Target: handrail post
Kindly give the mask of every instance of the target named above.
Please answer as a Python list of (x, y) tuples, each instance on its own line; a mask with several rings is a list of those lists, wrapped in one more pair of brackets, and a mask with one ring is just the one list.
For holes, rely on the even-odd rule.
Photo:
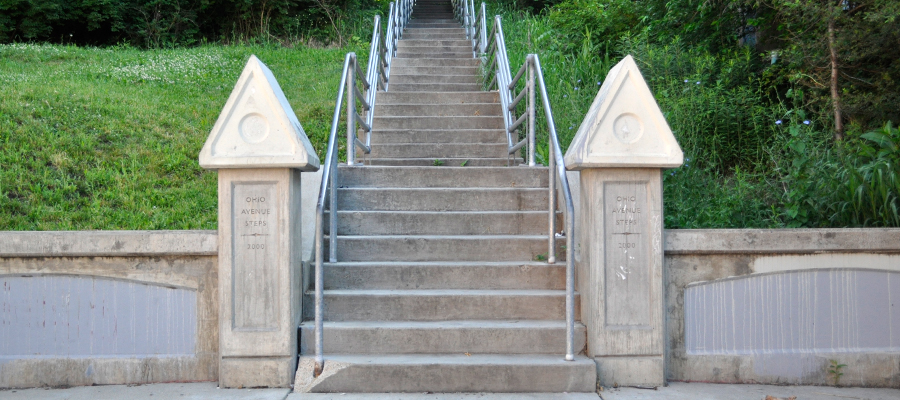
[(486, 6), (483, 1), (481, 4), (481, 17), (480, 21), (481, 27), (481, 32), (479, 40), (480, 42), (479, 44), (480, 54), (486, 54), (487, 38), (487, 34), (486, 30), (487, 26), (486, 21)]
[(534, 71), (533, 58), (530, 54), (526, 59), (526, 63), (528, 63), (528, 79), (527, 84), (528, 88), (528, 101), (527, 105), (528, 119), (527, 136), (528, 134), (528, 166), (533, 167), (535, 166), (535, 98), (535, 80)]
[(346, 147), (346, 157), (348, 166), (355, 166), (356, 136), (355, 127), (356, 123), (355, 114), (356, 114), (355, 103), (356, 71), (355, 73), (357, 59), (355, 54), (352, 52), (350, 69), (347, 73), (349, 74), (347, 82), (346, 97), (347, 95), (346, 108), (347, 138)]

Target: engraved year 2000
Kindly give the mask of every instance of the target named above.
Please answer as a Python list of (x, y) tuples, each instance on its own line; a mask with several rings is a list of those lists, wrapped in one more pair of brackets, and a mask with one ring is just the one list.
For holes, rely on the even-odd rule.
[(247, 249), (252, 250), (264, 250), (266, 247), (266, 245), (264, 244), (247, 244)]

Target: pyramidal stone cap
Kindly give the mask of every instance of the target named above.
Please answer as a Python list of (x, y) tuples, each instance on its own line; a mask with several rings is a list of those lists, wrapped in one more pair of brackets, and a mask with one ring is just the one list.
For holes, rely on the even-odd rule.
[(683, 165), (683, 153), (637, 66), (632, 56), (628, 55), (609, 72), (564, 157), (567, 170), (581, 170), (587, 168), (614, 168), (618, 167), (639, 168), (673, 168)]
[(251, 55), (199, 155), (200, 166), (207, 169), (234, 168), (295, 168), (304, 171), (314, 171), (319, 168), (320, 162), (309, 140), (271, 71), (256, 57), (256, 56)]

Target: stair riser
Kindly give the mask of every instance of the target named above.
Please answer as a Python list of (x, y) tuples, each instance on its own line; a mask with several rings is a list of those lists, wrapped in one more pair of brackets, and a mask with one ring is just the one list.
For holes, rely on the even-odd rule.
[[(517, 364), (423, 363), (366, 363), (343, 364), (339, 371), (308, 389), (315, 393), (346, 393), (357, 392), (380, 393), (471, 393), (476, 392), (513, 393), (553, 393), (594, 392), (596, 387), (596, 368), (594, 362), (566, 362), (560, 354), (559, 360), (552, 363), (530, 362), (526, 359)], [(334, 363), (344, 363), (339, 355)], [(300, 360), (304, 364), (311, 365), (311, 360)], [(431, 395), (427, 398), (444, 398), (441, 396)], [(329, 373), (328, 360), (324, 372)]]
[[(452, 19), (454, 15), (452, 9), (448, 9), (447, 7), (435, 6), (437, 7), (431, 6), (433, 7), (426, 7), (422, 8), (416, 7), (412, 14), (419, 18), (426, 19)], [(456, 26), (460, 26), (458, 23)]]
[(448, 47), (466, 49), (471, 49), (473, 44), (468, 40), (447, 40), (443, 39), (433, 40), (421, 40), (406, 39), (398, 41), (398, 49), (417, 48), (425, 47), (430, 48), (434, 47), (443, 48)]
[(325, 290), (338, 289), (381, 289), (385, 290), (420, 289), (522, 289), (561, 290), (565, 288), (565, 266), (558, 264), (547, 264), (543, 262), (513, 263), (481, 263), (461, 265), (433, 263), (420, 263), (348, 264), (344, 263), (328, 264), (324, 267), (324, 285)]
[(423, 75), (395, 74), (391, 73), (390, 82), (392, 85), (403, 84), (476, 84), (480, 83), (480, 78), (474, 75)]
[(453, 158), (449, 159), (445, 158), (436, 159), (426, 158), (413, 159), (375, 158), (369, 158), (371, 159), (359, 160), (366, 165), (379, 166), (432, 166), (437, 159), (442, 165), (453, 166), (458, 166), (465, 161), (467, 166), (473, 167), (476, 166), (487, 166), (491, 167), (508, 166), (520, 166), (523, 162), (522, 158), (487, 158), (485, 159), (471, 158), (462, 159), (458, 158)]
[(422, 29), (427, 32), (407, 32), (402, 35), (403, 39), (410, 39), (425, 40), (432, 39), (455, 40), (465, 40), (466, 38), (465, 34), (462, 30), (456, 32), (444, 33), (431, 32), (430, 33), (431, 29)]
[[(532, 261), (548, 254), (547, 238), (524, 236), (517, 238), (510, 236), (459, 236), (429, 237), (411, 236), (407, 237), (393, 236), (338, 236), (337, 241), (337, 260), (344, 261), (442, 261), (448, 260), (461, 261)], [(564, 253), (557, 249), (557, 254), (560, 259)]]
[[(404, 43), (402, 46), (398, 45), (397, 52), (400, 53), (412, 53), (426, 55), (430, 53), (455, 53), (464, 54), (471, 53), (472, 48), (469, 44), (457, 45), (440, 45), (438, 41), (431, 41), (434, 43), (421, 46), (414, 46), (408, 43)], [(403, 41), (398, 42), (403, 44)]]
[(416, 189), (372, 188), (338, 188), (338, 209), (345, 211), (357, 210), (384, 211), (543, 211), (548, 209), (548, 189), (485, 189), (451, 188)]
[[(566, 339), (564, 326), (549, 328), (512, 329), (470, 328), (442, 329), (406, 328), (335, 328), (326, 325), (323, 331), (324, 337), (324, 352), (330, 354), (417, 354), (421, 353), (456, 354), (464, 353), (479, 354), (565, 354)], [(314, 348), (314, 325), (304, 324), (301, 328), (300, 340), (301, 354), (310, 354)], [(580, 323), (575, 332), (577, 350), (584, 347), (585, 330)]]
[[(422, 19), (452, 19), (454, 15), (452, 11), (453, 10), (449, 11), (445, 9), (434, 9), (430, 10), (418, 10), (413, 12), (413, 14)], [(458, 23), (456, 26), (460, 26)]]
[(431, 28), (455, 28), (460, 26), (460, 24), (454, 22), (444, 23), (428, 23), (416, 22), (412, 22), (407, 25), (407, 28), (422, 28), (426, 29)]
[(415, 143), (505, 143), (507, 142), (502, 130), (389, 130), (380, 130), (372, 134), (372, 144)]
[(444, 67), (448, 66), (463, 67), (471, 67), (480, 65), (480, 60), (475, 58), (453, 59), (431, 58), (412, 59), (408, 58), (398, 58), (392, 60), (392, 72), (394, 67), (413, 67), (417, 66), (422, 67)]
[[(416, 213), (374, 212), (342, 212), (338, 213), (338, 234), (343, 235), (503, 235), (521, 234), (532, 235), (546, 234), (548, 230), (548, 214), (541, 212), (515, 213), (511, 214), (469, 213), (463, 214), (431, 213), (427, 215)], [(326, 227), (326, 234), (330, 232)]]
[(481, 91), (481, 84), (391, 84), (390, 89), (395, 92), (463, 92), (467, 91), (472, 92), (476, 92)]
[(439, 58), (462, 59), (469, 58), (473, 57), (471, 52), (430, 52), (426, 53), (422, 52), (398, 51), (396, 54), (395, 58), (420, 58), (424, 57)]
[(437, 168), (432, 167), (418, 168), (390, 168), (386, 167), (372, 168), (342, 167), (338, 171), (339, 182), (342, 187), (377, 187), (394, 188), (461, 187), (474, 188), (505, 187), (526, 188), (546, 188), (549, 180), (547, 167), (499, 168), (478, 168), (446, 166)]
[(455, 104), (433, 105), (416, 104), (398, 105), (379, 105), (376, 98), (375, 115), (388, 116), (421, 116), (426, 117), (449, 116), (465, 117), (474, 116), (491, 116), (502, 117), (500, 104), (494, 103), (468, 104)]
[[(565, 318), (565, 297), (561, 295), (504, 295), (500, 294), (482, 295), (372, 295), (364, 294), (334, 295), (326, 292), (324, 296), (325, 305), (324, 314), (325, 321), (430, 321), (453, 320), (513, 320), (517, 319), (540, 320), (561, 320)], [(306, 315), (313, 315), (314, 302), (308, 296), (303, 302)], [(579, 310), (579, 296), (576, 296), (575, 311)]]
[(479, 70), (478, 66), (471, 66), (457, 67), (453, 66), (441, 67), (420, 67), (396, 66), (397, 65), (391, 67), (391, 77), (398, 75), (470, 75), (475, 77), (479, 77)]
[[(379, 105), (402, 104), (460, 104), (483, 103), (499, 103), (499, 94), (496, 92), (479, 91), (473, 92), (447, 93), (399, 93), (391, 91), (389, 92), (378, 92), (376, 100), (376, 107)], [(394, 89), (392, 84), (391, 90)]]
[(409, 25), (418, 24), (424, 25), (435, 24), (454, 24), (458, 27), (461, 26), (459, 22), (453, 18), (441, 19), (427, 18), (423, 18), (416, 16), (411, 16), (410, 20)]
[(373, 122), (373, 134), (381, 129), (395, 130), (400, 129), (500, 129), (504, 128), (504, 123), (502, 117), (490, 116), (445, 117), (382, 117), (376, 116)]
[(508, 148), (505, 143), (495, 144), (458, 144), (426, 143), (424, 144), (402, 144), (372, 145), (370, 156), (377, 158), (439, 158), (443, 157), (450, 158), (462, 158), (471, 157), (475, 158), (502, 157), (508, 154)]

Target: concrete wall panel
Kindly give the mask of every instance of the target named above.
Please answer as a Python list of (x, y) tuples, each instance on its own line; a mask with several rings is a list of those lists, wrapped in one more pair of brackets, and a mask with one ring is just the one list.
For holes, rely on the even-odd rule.
[[(831, 385), (835, 381), (827, 372), (831, 360), (848, 365), (842, 369), (841, 385), (900, 388), (900, 350), (897, 346), (896, 284), (900, 270), (900, 229), (811, 229), (749, 230), (666, 230), (666, 375), (668, 380), (709, 382)], [(889, 295), (892, 303), (884, 301)]]
[(688, 355), (732, 354), (737, 355), (778, 355), (814, 353), (900, 352), (900, 304), (894, 305), (893, 301), (900, 299), (900, 272), (870, 270), (818, 269), (744, 276), (691, 285), (685, 289), (685, 350)]
[(0, 338), (0, 358), (5, 360), (56, 357), (160, 357), (193, 355), (196, 347), (197, 294), (195, 290), (100, 278), (79, 276), (0, 276)]
[(216, 380), (218, 376), (218, 290), (216, 233), (212, 231), (162, 231), (156, 232), (107, 231), (103, 232), (0, 232), (0, 388)]

